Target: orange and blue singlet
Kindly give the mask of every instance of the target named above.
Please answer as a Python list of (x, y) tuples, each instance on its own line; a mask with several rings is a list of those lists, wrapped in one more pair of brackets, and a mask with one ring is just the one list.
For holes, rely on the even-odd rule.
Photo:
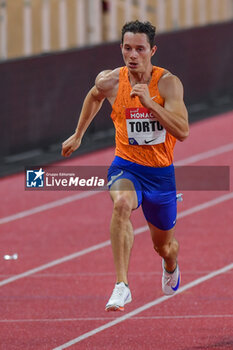
[[(173, 150), (176, 140), (172, 135), (168, 133), (149, 110), (142, 105), (138, 97), (130, 98), (130, 93), (132, 89), (128, 76), (128, 67), (121, 67), (119, 75), (119, 86), (117, 96), (112, 108), (112, 112), (111, 117), (114, 123), (116, 134), (115, 138), (116, 144), (115, 158), (108, 172), (109, 189), (116, 180), (123, 178), (127, 178), (133, 182), (137, 194), (138, 202), (138, 206), (142, 204), (142, 207), (146, 220), (162, 230), (169, 230), (175, 225), (176, 219), (176, 189), (173, 162)], [(164, 100), (159, 92), (158, 85), (159, 80), (164, 72), (165, 69), (153, 66), (152, 76), (148, 87), (152, 100), (164, 107)]]

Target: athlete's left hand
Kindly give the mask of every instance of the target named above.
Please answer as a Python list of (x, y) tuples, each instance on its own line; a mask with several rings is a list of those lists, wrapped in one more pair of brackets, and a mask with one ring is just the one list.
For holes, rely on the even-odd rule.
[(132, 97), (138, 96), (140, 100), (140, 101), (144, 107), (149, 108), (150, 108), (152, 100), (151, 99), (150, 93), (147, 84), (135, 84), (133, 87), (131, 92), (130, 95)]

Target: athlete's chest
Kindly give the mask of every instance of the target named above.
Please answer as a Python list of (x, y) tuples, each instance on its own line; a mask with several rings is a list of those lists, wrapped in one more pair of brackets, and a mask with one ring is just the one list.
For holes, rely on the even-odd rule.
[[(121, 95), (114, 105), (115, 107), (114, 120), (116, 128), (121, 130), (125, 135), (128, 139), (128, 144), (133, 146), (134, 145), (146, 145), (150, 146), (158, 144), (165, 142), (166, 135), (166, 131), (163, 127), (157, 120), (155, 115), (154, 115), (146, 108), (141, 104), (139, 97), (131, 98), (129, 89), (126, 89), (124, 94)], [(151, 97), (156, 103), (156, 99), (159, 103), (159, 97), (151, 96)]]
[(159, 144), (165, 142), (166, 135), (166, 131), (161, 124), (157, 121), (156, 116), (151, 113), (147, 108), (143, 107), (127, 107), (121, 117), (126, 120), (124, 121), (129, 143), (131, 145), (154, 145)]

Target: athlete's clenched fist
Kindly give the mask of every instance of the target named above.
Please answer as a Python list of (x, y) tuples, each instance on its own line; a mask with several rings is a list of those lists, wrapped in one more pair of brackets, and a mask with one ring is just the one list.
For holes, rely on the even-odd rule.
[(149, 91), (148, 86), (147, 84), (135, 84), (133, 87), (131, 92), (130, 95), (132, 97), (138, 96), (140, 100), (140, 101), (144, 107), (149, 108), (151, 105), (151, 100), (152, 102)]

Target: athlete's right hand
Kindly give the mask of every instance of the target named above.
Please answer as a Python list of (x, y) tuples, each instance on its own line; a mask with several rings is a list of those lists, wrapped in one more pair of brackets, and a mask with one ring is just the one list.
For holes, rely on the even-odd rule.
[(61, 155), (65, 157), (69, 157), (74, 151), (78, 149), (81, 143), (81, 138), (78, 138), (76, 134), (74, 134), (67, 139), (67, 140), (62, 143), (62, 148)]

